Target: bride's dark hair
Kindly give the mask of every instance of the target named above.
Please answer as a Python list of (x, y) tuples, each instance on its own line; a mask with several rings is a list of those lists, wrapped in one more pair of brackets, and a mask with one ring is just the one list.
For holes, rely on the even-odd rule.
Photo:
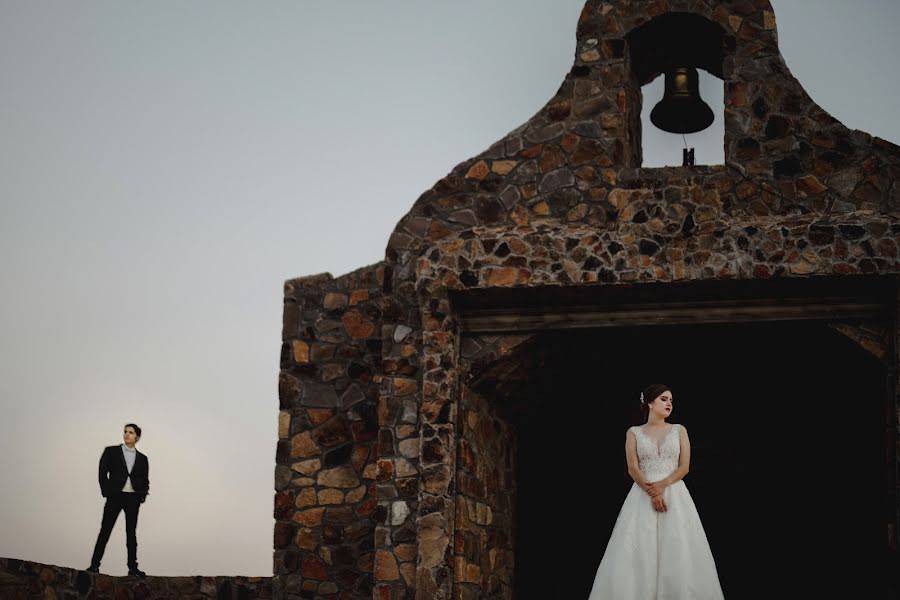
[(642, 417), (645, 422), (648, 417), (649, 409), (649, 403), (666, 391), (671, 391), (668, 385), (661, 384), (651, 384), (643, 390), (640, 402), (640, 409)]

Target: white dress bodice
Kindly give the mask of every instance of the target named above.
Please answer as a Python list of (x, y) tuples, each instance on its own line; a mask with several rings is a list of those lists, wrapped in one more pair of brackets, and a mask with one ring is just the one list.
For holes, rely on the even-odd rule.
[(658, 448), (655, 441), (641, 431), (641, 427), (632, 427), (636, 440), (636, 448), (640, 468), (646, 477), (648, 482), (654, 482), (666, 478), (677, 468), (680, 454), (680, 436), (678, 432), (679, 424), (673, 424), (660, 443)]

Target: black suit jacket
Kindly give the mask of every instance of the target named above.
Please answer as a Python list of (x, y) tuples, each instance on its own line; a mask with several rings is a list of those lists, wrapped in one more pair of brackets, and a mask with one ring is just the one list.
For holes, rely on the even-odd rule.
[[(129, 475), (121, 445), (106, 447), (101, 456), (99, 464), (99, 482), (101, 494), (105, 497), (122, 489)], [(143, 502), (149, 492), (149, 463), (146, 455), (136, 450), (136, 458), (130, 476), (132, 486)]]

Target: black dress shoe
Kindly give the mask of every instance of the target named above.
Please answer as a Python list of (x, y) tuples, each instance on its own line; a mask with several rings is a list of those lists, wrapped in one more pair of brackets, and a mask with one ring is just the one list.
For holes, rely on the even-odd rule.
[(136, 569), (129, 569), (128, 574), (128, 576), (140, 578), (144, 578), (146, 577), (146, 573), (140, 570), (135, 568)]
[(99, 574), (99, 567), (91, 566), (84, 570), (91, 573)]

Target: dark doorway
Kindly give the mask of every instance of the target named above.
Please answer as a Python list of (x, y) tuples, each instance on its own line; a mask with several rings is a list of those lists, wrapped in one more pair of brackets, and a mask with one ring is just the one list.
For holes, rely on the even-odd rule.
[(591, 329), (541, 333), (543, 366), (535, 370), (531, 387), (537, 400), (528, 412), (518, 417), (518, 456), (515, 599), (586, 599), (623, 500), (631, 483), (624, 464), (625, 429), (638, 423), (638, 396), (643, 386), (658, 381), (672, 386), (675, 409), (670, 421), (684, 423), (692, 441), (692, 468), (685, 480), (702, 519), (716, 562), (726, 598), (857, 596), (863, 590), (885, 589), (890, 570), (886, 548), (884, 421), (886, 368), (872, 355), (822, 322), (762, 322), (744, 324)]

